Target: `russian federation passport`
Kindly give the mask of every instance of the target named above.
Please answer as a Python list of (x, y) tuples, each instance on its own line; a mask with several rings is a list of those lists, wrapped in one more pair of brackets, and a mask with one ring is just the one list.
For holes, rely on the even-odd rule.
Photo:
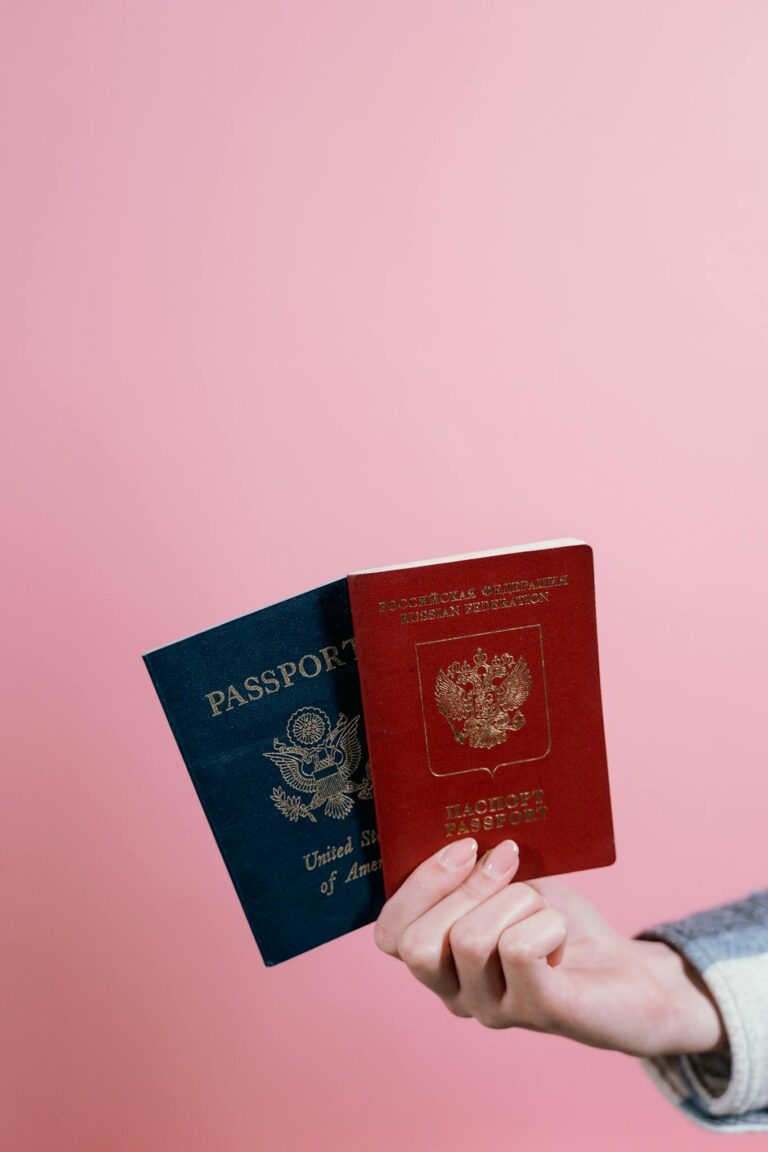
[(569, 537), (490, 552), (354, 573), (348, 577), (373, 777), (386, 892), (389, 897), (422, 860), (456, 838), (472, 835), (483, 851), (505, 838), (514, 838), (521, 848), (520, 880), (612, 864), (615, 853), (600, 687), (592, 548)]
[(375, 920), (383, 903), (383, 888), (358, 670), (346, 580), (339, 580), (146, 654), (144, 660), (265, 964), (278, 963)]

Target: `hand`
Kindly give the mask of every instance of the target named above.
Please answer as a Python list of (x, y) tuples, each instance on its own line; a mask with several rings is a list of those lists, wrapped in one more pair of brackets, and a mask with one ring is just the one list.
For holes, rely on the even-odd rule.
[(439, 996), (454, 1015), (474, 1018), (490, 1028), (521, 1027), (560, 1035), (597, 1047), (615, 1049), (637, 1056), (704, 1052), (725, 1044), (725, 1035), (718, 1010), (701, 980), (678, 953), (663, 943), (630, 940), (615, 931), (589, 902), (556, 880), (511, 883), (520, 862), (516, 844), (507, 839), (478, 861), (475, 840), (457, 840), (421, 864), (384, 906), (375, 927), (375, 941), (384, 952), (403, 960), (414, 976)]

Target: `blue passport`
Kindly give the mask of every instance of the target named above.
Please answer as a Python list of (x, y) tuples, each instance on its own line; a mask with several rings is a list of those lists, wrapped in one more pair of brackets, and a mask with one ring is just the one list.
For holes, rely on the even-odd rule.
[(346, 580), (339, 580), (146, 654), (144, 660), (265, 963), (274, 965), (373, 921), (385, 901), (355, 647)]

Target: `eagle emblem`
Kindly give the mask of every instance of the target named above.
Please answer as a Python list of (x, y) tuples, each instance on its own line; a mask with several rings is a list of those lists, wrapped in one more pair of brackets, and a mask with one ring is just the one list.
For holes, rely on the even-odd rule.
[(530, 693), (533, 678), (522, 654), (517, 661), (507, 652), (489, 659), (482, 649), (478, 648), (473, 658), (473, 663), (454, 661), (446, 669), (440, 668), (436, 676), (435, 697), (438, 710), (446, 719), (458, 744), (487, 749), (505, 742), (510, 731), (518, 731), (527, 721), (520, 708)]
[[(352, 794), (357, 793), (360, 799), (369, 799), (373, 796), (369, 764), (365, 765), (365, 778), (357, 783), (352, 778), (361, 760), (361, 747), (358, 733), (359, 715), (349, 719), (341, 712), (334, 728), (326, 712), (316, 706), (301, 707), (289, 717), (286, 727), (287, 743), (273, 739), (273, 750), (262, 753), (277, 766), (283, 779), (295, 792), (289, 794), (281, 785), (272, 789), (271, 798), (280, 812), (293, 822), (305, 817), (316, 823), (315, 811), (322, 807), (325, 815), (338, 819), (345, 818), (353, 808)], [(307, 804), (298, 793), (313, 797)]]

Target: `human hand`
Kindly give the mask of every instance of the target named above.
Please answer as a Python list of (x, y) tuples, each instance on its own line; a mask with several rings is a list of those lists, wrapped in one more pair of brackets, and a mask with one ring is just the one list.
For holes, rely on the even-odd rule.
[(439, 996), (455, 1016), (473, 1017), (488, 1028), (520, 1027), (557, 1034), (591, 1045), (641, 1056), (706, 1052), (724, 1044), (725, 1036), (718, 1010), (699, 977), (678, 953), (661, 942), (630, 940), (615, 931), (589, 902), (558, 881), (548, 879), (512, 884), (520, 860), (516, 845), (507, 839), (477, 861), (477, 843), (470, 838), (453, 842), (420, 865), (386, 903), (375, 926), (375, 942), (384, 952), (403, 960), (414, 976)]

